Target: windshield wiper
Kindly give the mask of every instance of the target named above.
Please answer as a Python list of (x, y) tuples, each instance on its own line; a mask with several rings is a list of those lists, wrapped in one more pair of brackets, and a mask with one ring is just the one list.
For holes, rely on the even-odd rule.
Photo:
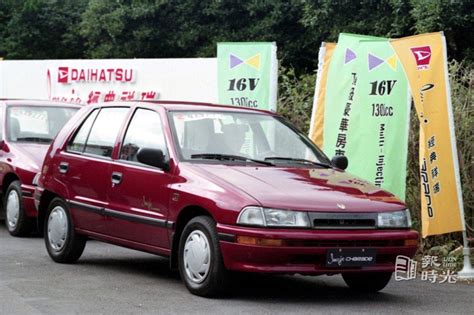
[(315, 165), (320, 166), (327, 168), (332, 168), (333, 166), (329, 164), (318, 162), (313, 161), (299, 158), (283, 157), (265, 157), (264, 160), (267, 161), (271, 160), (278, 161), (287, 161), (300, 163), (307, 164)]
[(195, 154), (191, 155), (191, 158), (194, 159), (200, 158), (205, 159), (226, 160), (248, 161), (265, 165), (270, 166), (274, 166), (274, 164), (270, 162), (266, 161), (249, 158), (243, 156), (224, 154), (215, 154), (205, 153), (203, 154)]
[(52, 139), (39, 137), (20, 137), (15, 140), (17, 141), (21, 141), (38, 142), (49, 143), (53, 140)]

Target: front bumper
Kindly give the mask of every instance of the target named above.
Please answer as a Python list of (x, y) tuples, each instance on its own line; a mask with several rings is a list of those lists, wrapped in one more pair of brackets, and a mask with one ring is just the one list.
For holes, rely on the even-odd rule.
[[(226, 268), (230, 270), (252, 272), (292, 274), (296, 273), (305, 274), (335, 274), (343, 272), (390, 272), (394, 271), (396, 256), (401, 255), (412, 257), (417, 252), (419, 233), (411, 230), (311, 230), (289, 229), (269, 229), (245, 227), (217, 224), (217, 230), (219, 235), (221, 251)], [(370, 266), (361, 267), (341, 268), (326, 267), (326, 253), (329, 248), (373, 248), (377, 251), (376, 263)], [(239, 236), (270, 240), (283, 240), (283, 244), (266, 246), (243, 244), (238, 242)]]

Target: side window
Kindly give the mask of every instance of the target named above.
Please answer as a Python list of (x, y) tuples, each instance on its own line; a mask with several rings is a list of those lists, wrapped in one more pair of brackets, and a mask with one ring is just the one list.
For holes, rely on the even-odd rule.
[(137, 153), (142, 148), (159, 149), (167, 156), (166, 144), (160, 117), (158, 113), (154, 111), (145, 109), (137, 109), (131, 120), (125, 136), (120, 154), (120, 160), (137, 161)]
[(67, 148), (68, 151), (81, 152), (81, 154), (84, 150), (87, 139), (88, 136), (93, 123), (96, 118), (97, 114), (99, 111), (98, 109), (94, 109), (89, 115), (83, 123), (72, 140), (68, 143)]
[(87, 153), (111, 158), (114, 145), (121, 126), (128, 112), (129, 108), (121, 107), (111, 107), (109, 108), (102, 108), (99, 113), (93, 125), (87, 140), (86, 146), (84, 152)]

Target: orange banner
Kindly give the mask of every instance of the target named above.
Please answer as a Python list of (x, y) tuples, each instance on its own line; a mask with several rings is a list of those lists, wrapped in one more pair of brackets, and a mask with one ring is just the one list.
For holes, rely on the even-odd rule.
[(446, 46), (445, 39), (442, 33), (430, 33), (398, 39), (390, 41), (401, 62), (409, 82), (414, 102), (420, 123), (420, 159), (422, 227), (422, 233), (423, 237), (464, 230), (463, 208), (454, 126), (447, 66)]
[(309, 136), (312, 141), (320, 148), (323, 148), (324, 115), (325, 107), (325, 101), (327, 79), (329, 66), (332, 55), (336, 45), (335, 43), (327, 43), (323, 42), (319, 52), (319, 60), (317, 78), (314, 98), (313, 109), (311, 120)]

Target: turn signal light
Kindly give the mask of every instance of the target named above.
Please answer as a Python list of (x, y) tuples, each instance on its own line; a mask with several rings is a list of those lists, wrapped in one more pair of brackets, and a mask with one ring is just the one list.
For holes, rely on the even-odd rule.
[(407, 246), (417, 246), (418, 244), (418, 240), (416, 239), (407, 239), (404, 241), (404, 245)]
[(280, 239), (270, 239), (258, 238), (246, 236), (237, 236), (237, 243), (248, 245), (270, 246), (284, 246), (284, 241)]

